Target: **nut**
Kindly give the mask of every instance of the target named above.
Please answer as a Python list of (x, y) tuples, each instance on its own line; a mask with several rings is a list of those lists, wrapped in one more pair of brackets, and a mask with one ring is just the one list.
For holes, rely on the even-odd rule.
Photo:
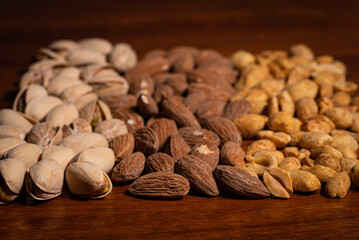
[(113, 151), (115, 155), (116, 159), (116, 161), (120, 161), (121, 160), (133, 152), (135, 145), (133, 134), (129, 133), (128, 133), (116, 137), (109, 142), (110, 147)]
[(131, 154), (126, 157), (118, 163), (117, 164), (114, 168), (111, 173), (111, 179), (115, 184), (124, 183), (137, 179), (140, 176), (144, 169), (145, 165), (146, 159), (143, 153), (139, 152), (138, 152)]
[(318, 107), (315, 101), (311, 98), (307, 97), (303, 97), (303, 98), (298, 99), (295, 104), (296, 114), (298, 118), (302, 121), (305, 121), (311, 118), (316, 116), (318, 113)]
[(303, 133), (303, 134), (300, 141), (300, 147), (310, 150), (314, 148), (318, 147), (322, 145), (329, 145), (333, 142), (333, 138), (327, 134), (320, 132), (305, 132), (307, 133)]
[(42, 160), (47, 159), (51, 159), (55, 160), (65, 169), (72, 160), (75, 155), (74, 151), (71, 149), (66, 147), (60, 146), (50, 146), (43, 151), (41, 157)]
[(282, 169), (278, 168), (271, 168), (264, 172), (263, 176), (263, 180), (266, 186), (272, 195), (273, 195), (280, 198), (290, 198), (290, 194), (293, 194), (292, 181), (288, 172)]
[(128, 132), (126, 124), (121, 120), (117, 119), (108, 119), (110, 120), (105, 120), (97, 124), (94, 130), (94, 132), (101, 134), (109, 141), (110, 141), (115, 138), (124, 134), (127, 134)]
[(344, 198), (347, 194), (351, 184), (350, 178), (347, 172), (343, 171), (335, 175), (331, 178), (328, 181), (324, 189), (324, 192), (327, 197), (332, 198), (338, 197), (339, 198)]
[(268, 119), (266, 116), (255, 114), (250, 114), (243, 116), (234, 120), (234, 122), (241, 133), (243, 137), (243, 138), (248, 139), (254, 138), (257, 134), (260, 131), (264, 128), (266, 123)]
[(145, 163), (145, 170), (147, 173), (156, 172), (167, 171), (174, 172), (174, 166), (176, 161), (170, 156), (168, 154), (164, 153), (157, 153), (150, 155), (147, 159)]
[(94, 164), (107, 174), (111, 171), (114, 166), (115, 162), (115, 157), (113, 152), (110, 148), (104, 147), (93, 147), (95, 148), (87, 149), (85, 150), (80, 153), (79, 154), (76, 159), (77, 162), (90, 162)]
[(345, 129), (351, 127), (351, 126), (353, 122), (353, 118), (350, 112), (342, 108), (338, 108), (336, 107), (330, 109), (325, 112), (325, 115), (332, 120), (338, 129)]
[(248, 155), (252, 155), (259, 150), (265, 149), (272, 150), (276, 150), (276, 146), (275, 145), (272, 141), (266, 139), (262, 139), (253, 142), (247, 147), (246, 154)]
[(229, 141), (232, 141), (238, 144), (242, 144), (242, 137), (236, 126), (233, 122), (226, 118), (220, 117), (216, 118), (214, 118), (210, 119), (205, 122), (205, 127), (210, 130), (217, 134), (219, 138), (222, 145)]
[(89, 133), (85, 132), (83, 133), (79, 133), (71, 135), (68, 136), (61, 140), (62, 141), (58, 144), (61, 146), (67, 147), (73, 150), (75, 154), (76, 154), (83, 151), (84, 150), (95, 147), (108, 147), (108, 143), (106, 139), (106, 138), (99, 134), (95, 133)]
[(35, 144), (27, 143), (25, 143), (17, 146), (11, 149), (6, 153), (4, 157), (7, 158), (15, 158), (21, 160), (25, 163), (26, 167), (26, 169), (29, 169), (32, 164), (37, 162), (39, 159), (42, 152), (42, 151), (41, 147)]
[(198, 144), (194, 146), (193, 147), (189, 153), (189, 155), (192, 155), (197, 157), (201, 160), (208, 164), (211, 169), (214, 170), (218, 164), (220, 156), (220, 151), (217, 145), (213, 144)]
[(325, 185), (331, 177), (332, 178), (335, 174), (336, 176), (337, 172), (331, 168), (320, 165), (315, 165), (315, 166), (303, 169), (304, 170), (309, 172), (313, 174), (318, 178), (322, 185)]
[(220, 160), (221, 164), (225, 165), (236, 166), (245, 166), (244, 157), (245, 159), (245, 151), (237, 144), (233, 142), (228, 142), (222, 146)]
[(62, 137), (62, 129), (58, 127), (51, 127), (51, 125), (50, 124), (46, 122), (42, 122), (33, 126), (33, 127), (29, 133), (27, 139), (29, 143), (33, 143), (38, 145), (43, 149), (45, 149), (50, 146), (55, 145), (56, 145), (61, 141)]
[(301, 163), (299, 159), (295, 157), (287, 157), (282, 161), (281, 162), (278, 167), (287, 171), (297, 170), (301, 168)]
[(294, 170), (290, 172), (290, 176), (292, 180), (293, 188), (294, 191), (299, 192), (313, 192), (321, 188), (321, 184), (318, 178), (313, 174), (309, 172), (302, 170)]
[(275, 132), (268, 130), (262, 130), (257, 133), (257, 138), (262, 139), (267, 139), (271, 141), (275, 144), (277, 148), (284, 148), (291, 140), (291, 136), (285, 133), (281, 132)]
[(297, 131), (297, 123), (293, 117), (288, 113), (284, 112), (277, 112), (270, 116), (267, 124), (269, 129), (275, 131), (279, 131), (291, 134)]

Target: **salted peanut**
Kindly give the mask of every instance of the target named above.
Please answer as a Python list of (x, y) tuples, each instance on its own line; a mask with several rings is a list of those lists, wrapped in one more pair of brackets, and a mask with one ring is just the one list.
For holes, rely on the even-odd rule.
[(264, 128), (268, 118), (266, 116), (255, 114), (249, 114), (238, 118), (234, 120), (234, 122), (241, 133), (243, 137), (243, 138), (248, 139), (254, 138), (257, 134), (260, 131)]
[(320, 110), (319, 109), (319, 113), (324, 113), (328, 110), (334, 107), (334, 103), (332, 101), (329, 97), (324, 97), (317, 100), (317, 102), (318, 106)]
[(336, 197), (340, 198), (344, 198), (347, 194), (351, 184), (350, 178), (348, 174), (348, 173), (343, 171), (343, 172), (337, 174), (330, 179), (328, 181), (324, 189), (324, 193), (327, 197), (332, 198), (336, 198)]
[(251, 111), (249, 112), (256, 114), (261, 114), (267, 105), (268, 103), (268, 97), (267, 93), (263, 90), (258, 88), (254, 88), (254, 89), (249, 90), (247, 95), (246, 95), (245, 99), (250, 102), (251, 106)]
[(314, 82), (310, 80), (306, 79), (296, 83), (287, 85), (286, 89), (289, 92), (295, 102), (296, 101), (303, 97), (315, 98), (317, 95), (319, 86)]
[(345, 106), (349, 105), (351, 101), (351, 97), (348, 93), (342, 92), (337, 92), (331, 97), (333, 98), (331, 98), (334, 103), (341, 105), (345, 105)]
[(353, 118), (353, 123), (351, 127), (350, 126), (350, 131), (357, 132), (358, 134), (359, 130), (359, 113), (351, 113)]
[(313, 158), (317, 158), (319, 156), (323, 153), (329, 154), (330, 155), (335, 158), (341, 159), (343, 156), (341, 152), (331, 146), (327, 145), (323, 145), (316, 147), (312, 149), (311, 148), (310, 154)]
[(263, 176), (263, 174), (267, 169), (278, 166), (278, 162), (281, 162), (284, 158), (283, 154), (281, 152), (274, 150), (260, 150), (251, 155), (246, 155), (245, 160), (246, 158), (246, 167), (247, 167), (254, 171), (259, 176)]
[(298, 56), (298, 57), (310, 60), (313, 60), (314, 58), (314, 54), (312, 50), (307, 46), (303, 44), (297, 44), (290, 47), (289, 52), (292, 56)]
[(333, 85), (335, 91), (341, 91), (349, 94), (353, 94), (357, 90), (358, 86), (356, 83), (347, 81), (335, 81)]
[(340, 145), (345, 145), (349, 147), (354, 151), (356, 151), (358, 148), (358, 144), (357, 142), (351, 135), (347, 134), (341, 134), (337, 132), (331, 132), (332, 137), (333, 139), (332, 146), (335, 148)]
[(245, 166), (241, 166), (237, 165), (238, 166), (233, 166), (240, 169), (242, 169), (253, 176), (257, 178), (259, 178), (256, 172)]
[(255, 63), (255, 56), (251, 53), (244, 50), (240, 50), (233, 53), (233, 55), (231, 57), (231, 61), (234, 67), (238, 68), (239, 69), (243, 69), (249, 65)]
[(251, 88), (261, 81), (265, 80), (269, 75), (269, 70), (267, 66), (254, 64), (250, 64), (243, 69), (241, 73), (241, 76), (239, 80), (235, 86), (236, 89), (249, 88)]
[(297, 170), (301, 168), (301, 163), (299, 159), (295, 157), (286, 157), (279, 165), (278, 167), (287, 171)]
[(333, 74), (323, 72), (321, 73), (317, 73), (314, 78), (314, 82), (316, 82), (318, 84), (327, 83), (333, 85), (336, 79), (335, 78)]
[(298, 99), (295, 104), (296, 114), (299, 119), (303, 121), (305, 121), (311, 118), (316, 116), (318, 113), (318, 107), (314, 99), (308, 97), (304, 97), (299, 99)]
[(348, 110), (342, 108), (338, 108), (336, 107), (328, 110), (324, 113), (326, 116), (332, 120), (338, 129), (345, 129), (351, 127), (351, 126), (353, 122), (353, 118), (351, 114)]
[(259, 82), (257, 86), (256, 84), (256, 88), (262, 89), (269, 97), (273, 97), (276, 96), (284, 89), (285, 85), (285, 81), (281, 79), (275, 79), (269, 78), (264, 81)]
[(315, 60), (316, 62), (321, 63), (332, 63), (334, 60), (333, 56), (329, 55), (320, 55), (322, 56), (317, 56)]
[(297, 123), (293, 117), (288, 113), (284, 112), (279, 112), (270, 116), (267, 125), (270, 130), (277, 131), (285, 132), (286, 133), (291, 134), (297, 131)]
[(333, 138), (327, 134), (320, 132), (304, 132), (302, 136), (300, 141), (299, 144), (301, 148), (305, 148), (309, 150), (310, 150), (319, 146), (323, 145), (327, 145), (332, 143), (333, 142)]
[(325, 82), (323, 82), (319, 84), (319, 97), (322, 98), (328, 97), (332, 97), (333, 93), (333, 84), (331, 83)]
[(344, 157), (340, 159), (341, 170), (343, 171), (347, 171), (345, 172), (350, 173), (351, 169), (357, 164), (359, 163), (359, 160), (355, 158), (348, 157)]
[(359, 107), (359, 96), (354, 96), (356, 97), (351, 98), (351, 105), (353, 105)]
[(330, 127), (327, 122), (320, 120), (316, 119), (312, 119), (304, 122), (302, 126), (302, 130), (309, 132), (320, 132), (324, 133), (329, 134), (332, 129)]
[(278, 94), (278, 100), (280, 108), (282, 112), (286, 112), (293, 116), (295, 111), (295, 104), (290, 94), (287, 90), (285, 90)]
[(267, 108), (267, 112), (268, 116), (270, 116), (275, 113), (279, 112), (280, 108), (279, 110), (279, 105), (278, 98), (276, 97), (271, 97), (268, 102)]
[(297, 192), (313, 192), (320, 189), (321, 188), (321, 184), (318, 178), (313, 174), (307, 171), (301, 170), (294, 170), (290, 172), (290, 176), (292, 180), (292, 182), (293, 190)]
[(291, 140), (288, 145), (293, 146), (298, 146), (302, 137), (302, 136), (304, 133), (303, 131), (300, 131), (290, 134), (291, 138)]
[(337, 172), (330, 168), (320, 165), (314, 165), (316, 166), (303, 168), (303, 170), (307, 171), (313, 174), (318, 178), (322, 185), (325, 185), (331, 177), (332, 178), (335, 174), (336, 176)]
[(273, 195), (280, 198), (290, 198), (290, 194), (294, 193), (293, 192), (292, 181), (288, 172), (282, 169), (278, 168), (271, 168), (264, 172), (263, 177), (264, 182), (266, 186), (271, 193)]
[(349, 174), (351, 179), (351, 183), (352, 182), (354, 186), (359, 187), (359, 164), (356, 164), (351, 170)]
[(275, 145), (272, 141), (266, 139), (263, 139), (252, 142), (249, 146), (248, 146), (246, 151), (246, 155), (251, 155), (260, 150), (266, 150), (264, 149), (271, 150), (276, 150), (276, 146)]
[(331, 154), (326, 153), (322, 153), (315, 159), (315, 163), (321, 165), (328, 167), (336, 171), (336, 172), (340, 172), (341, 171), (341, 167), (340, 160), (341, 159), (333, 157)]
[(308, 157), (307, 157), (300, 159), (300, 160), (303, 168), (303, 166), (311, 167), (315, 166), (315, 161), (312, 159)]
[(281, 132), (275, 132), (268, 130), (262, 130), (257, 133), (257, 138), (262, 139), (266, 139), (270, 140), (275, 144), (277, 148), (284, 148), (291, 140), (291, 136), (285, 133)]
[(283, 153), (285, 157), (298, 157), (299, 153), (299, 149), (296, 147), (287, 147), (283, 149)]
[(341, 152), (344, 157), (354, 158), (358, 158), (357, 157), (356, 151), (355, 151), (349, 146), (344, 144), (339, 144), (341, 145), (337, 145), (335, 148)]

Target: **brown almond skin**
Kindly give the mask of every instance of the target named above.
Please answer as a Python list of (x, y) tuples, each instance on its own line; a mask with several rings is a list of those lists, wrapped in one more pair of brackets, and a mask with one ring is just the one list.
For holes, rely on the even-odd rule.
[(192, 147), (197, 144), (201, 143), (206, 144), (214, 144), (218, 145), (220, 144), (220, 140), (216, 133), (207, 129), (198, 128), (190, 127), (183, 127), (179, 129), (178, 128), (178, 132), (183, 138), (187, 143), (190, 147)]
[(142, 75), (140, 76), (135, 78), (131, 84), (130, 87), (129, 92), (137, 96), (142, 93), (149, 94), (147, 95), (152, 95), (154, 91), (155, 85), (154, 79), (151, 76), (147, 75)]
[(185, 177), (190, 183), (191, 189), (195, 191), (203, 194), (207, 196), (212, 197), (218, 196), (219, 192), (217, 185), (213, 177), (212, 170), (207, 163), (201, 161), (198, 157), (190, 155), (186, 155), (179, 159), (175, 167), (175, 171), (179, 174)]
[(181, 157), (188, 154), (189, 153), (191, 149), (189, 145), (186, 142), (178, 133), (173, 133), (167, 142), (165, 149), (165, 152), (173, 157), (176, 162), (180, 157)]
[(197, 157), (201, 160), (208, 164), (212, 170), (212, 171), (217, 167), (219, 160), (220, 151), (217, 145), (215, 144), (207, 144), (199, 143), (201, 144), (197, 144), (194, 146), (193, 147), (189, 153), (189, 155), (192, 155)]
[(226, 107), (223, 113), (223, 117), (230, 119), (232, 121), (237, 118), (244, 116), (250, 113), (251, 105), (249, 101), (245, 99), (239, 99), (241, 100), (236, 100), (232, 102), (229, 103)]
[(162, 110), (165, 116), (175, 121), (181, 126), (196, 127), (200, 127), (200, 125), (198, 121), (190, 110), (187, 109), (183, 104), (172, 97), (168, 97), (163, 100), (162, 105)]
[(181, 198), (189, 193), (190, 185), (187, 179), (180, 175), (170, 172), (166, 171), (164, 172), (156, 172), (147, 174), (139, 178), (131, 184), (129, 188), (129, 192), (137, 197), (155, 199), (172, 199)]
[(227, 103), (223, 101), (214, 100), (206, 102), (202, 105), (201, 105), (199, 109), (197, 110), (196, 115), (200, 122), (203, 122), (211, 118), (219, 117), (221, 116), (223, 111), (226, 104)]
[(156, 133), (152, 128), (147, 127), (143, 127), (139, 129), (134, 133), (135, 146), (136, 150), (137, 151), (141, 152), (146, 156), (148, 156), (152, 154), (157, 152), (159, 148), (159, 139)]
[(127, 108), (116, 108), (111, 111), (113, 118), (116, 118), (121, 120), (125, 122), (129, 132), (132, 133), (133, 133), (138, 129), (144, 126), (144, 121), (142, 116), (131, 110)]
[(145, 165), (146, 159), (143, 153), (139, 152), (136, 152), (126, 157), (115, 166), (111, 173), (111, 179), (113, 183), (118, 184), (125, 183), (136, 179), (140, 176), (143, 171)]
[(190, 83), (188, 87), (188, 94), (191, 94), (198, 91), (203, 92), (208, 100), (213, 100), (228, 101), (232, 94), (226, 91), (217, 89), (214, 87), (210, 85), (202, 83)]
[(177, 133), (178, 131), (177, 127), (176, 122), (170, 119), (164, 118), (157, 118), (159, 119), (154, 119), (150, 125), (150, 128), (154, 129), (159, 139), (159, 149), (163, 149), (166, 143), (169, 138), (173, 133)]
[(125, 134), (118, 136), (111, 141), (110, 143), (110, 147), (114, 152), (116, 159), (116, 161), (120, 161), (121, 160), (133, 152), (135, 144), (133, 134), (131, 133), (127, 133), (129, 134)]
[(179, 72), (186, 73), (192, 71), (194, 68), (195, 63), (194, 60), (193, 55), (189, 54), (181, 54), (180, 56), (176, 58), (173, 65), (173, 69), (175, 72)]
[(205, 127), (206, 128), (216, 133), (220, 139), (221, 145), (225, 145), (224, 144), (229, 141), (232, 141), (240, 145), (242, 142), (242, 137), (235, 124), (230, 120), (226, 118), (220, 117), (216, 118), (215, 118), (207, 120), (204, 125)]
[(164, 84), (171, 86), (174, 91), (174, 94), (177, 95), (182, 95), (186, 90), (188, 86), (186, 78), (186, 75), (182, 73), (168, 73), (165, 82), (164, 80)]
[(214, 176), (218, 185), (220, 189), (224, 189), (235, 195), (250, 198), (265, 198), (270, 196), (270, 193), (260, 180), (244, 170), (235, 167), (223, 165), (218, 165), (214, 172)]
[(149, 156), (146, 161), (145, 166), (145, 170), (147, 173), (156, 172), (167, 171), (174, 172), (174, 169), (175, 161), (172, 157), (165, 153), (163, 153), (159, 152), (161, 153), (156, 153)]
[(202, 92), (194, 92), (194, 93), (187, 95), (185, 99), (184, 100), (183, 104), (193, 113), (195, 113), (200, 107), (202, 105), (207, 101), (206, 95)]
[(132, 108), (137, 106), (137, 98), (135, 95), (129, 94), (124, 95), (112, 94), (114, 95), (105, 96), (101, 96), (101, 98), (100, 99), (107, 104), (110, 108), (110, 109), (123, 108)]
[(137, 106), (141, 115), (147, 119), (154, 115), (157, 115), (159, 111), (156, 101), (149, 95), (147, 94), (140, 94), (138, 98), (138, 102)]
[(237, 166), (245, 166), (245, 162), (244, 160), (245, 156), (245, 152), (237, 143), (233, 142), (227, 142), (222, 146), (220, 158), (220, 163), (224, 165)]

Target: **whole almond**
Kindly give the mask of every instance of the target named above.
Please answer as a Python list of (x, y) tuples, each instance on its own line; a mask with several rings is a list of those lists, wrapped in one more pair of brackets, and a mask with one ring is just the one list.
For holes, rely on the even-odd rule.
[(207, 144), (199, 143), (201, 144), (197, 144), (194, 146), (193, 147), (189, 153), (189, 155), (192, 155), (197, 157), (201, 160), (208, 164), (212, 170), (214, 170), (218, 164), (220, 152), (218, 146), (215, 144)]
[(172, 157), (165, 153), (157, 153), (150, 155), (147, 159), (145, 165), (145, 169), (147, 173), (153, 172), (157, 172), (166, 171), (174, 172), (174, 169), (175, 161)]
[(111, 149), (113, 150), (116, 158), (116, 161), (120, 161), (121, 160), (133, 152), (135, 144), (133, 135), (132, 133), (128, 133), (115, 137), (117, 138), (112, 139), (109, 144)]
[(241, 147), (241, 146), (234, 142), (227, 142), (222, 146), (220, 158), (220, 163), (224, 165), (237, 166), (245, 166), (244, 157), (245, 159), (245, 152)]
[(193, 92), (195, 93), (188, 94), (186, 98), (184, 100), (183, 104), (193, 113), (195, 113), (200, 107), (201, 106), (207, 101), (206, 95), (202, 92)]
[(173, 133), (167, 142), (165, 149), (165, 152), (173, 157), (176, 162), (180, 157), (181, 157), (188, 154), (189, 153), (191, 149), (189, 145), (186, 142), (178, 133)]
[(140, 94), (146, 94), (151, 95), (154, 93), (155, 85), (154, 79), (151, 76), (147, 75), (142, 75), (134, 79), (130, 86), (130, 90), (129, 88), (130, 93), (136, 95), (134, 96), (138, 96)]
[(232, 141), (240, 145), (242, 142), (242, 137), (235, 124), (230, 120), (226, 118), (220, 117), (216, 118), (210, 119), (205, 122), (205, 127), (210, 130), (216, 133), (220, 139), (220, 141), (222, 145), (229, 141)]
[(173, 70), (176, 72), (180, 72), (185, 73), (192, 71), (194, 67), (194, 60), (193, 55), (189, 54), (183, 54), (178, 57), (177, 58), (174, 62), (173, 66)]
[(144, 198), (159, 199), (171, 199), (180, 198), (184, 196), (189, 192), (190, 186), (188, 180), (181, 175), (166, 171), (162, 172), (156, 172), (147, 174), (139, 178), (130, 185), (129, 190), (130, 193), (136, 196)]
[(137, 152), (132, 154), (131, 154), (126, 157), (119, 162), (113, 169), (110, 176), (113, 183), (118, 184), (125, 183), (136, 179), (140, 176), (143, 171), (145, 165), (146, 159), (142, 152)]
[(138, 101), (137, 106), (142, 116), (148, 119), (149, 118), (154, 115), (157, 115), (159, 111), (156, 101), (149, 95), (147, 94), (140, 94), (138, 98)]
[(219, 145), (220, 143), (219, 136), (218, 138), (217, 134), (209, 130), (200, 128), (190, 127), (183, 127), (178, 130), (179, 136), (180, 134), (190, 147), (192, 147), (197, 144), (201, 143), (208, 144), (214, 144)]
[(178, 131), (176, 123), (173, 120), (165, 118), (157, 118), (159, 119), (154, 119), (152, 123), (150, 124), (150, 128), (154, 129), (159, 139), (159, 149), (163, 149), (166, 143), (169, 138), (173, 133), (177, 133)]
[(199, 123), (191, 111), (190, 111), (180, 102), (171, 97), (164, 99), (162, 103), (162, 108), (163, 112), (168, 118), (172, 119), (177, 122), (180, 126), (196, 127), (200, 127)]
[(110, 109), (123, 108), (132, 108), (137, 106), (137, 98), (135, 95), (129, 94), (124, 95), (112, 94), (114, 95), (103, 96), (102, 95), (101, 100), (107, 104), (110, 108)]
[(188, 86), (187, 81), (186, 75), (182, 73), (171, 73), (167, 74), (165, 79), (164, 84), (171, 86), (174, 91), (174, 94), (178, 95), (182, 95), (186, 90)]
[(238, 196), (246, 197), (251, 198), (265, 198), (270, 196), (270, 193), (259, 179), (242, 169), (235, 167), (223, 165), (218, 165), (214, 171), (214, 175), (217, 182), (220, 188)]
[(153, 97), (157, 103), (158, 103), (162, 102), (164, 98), (168, 98), (174, 95), (174, 89), (170, 86), (166, 84), (159, 84), (161, 85), (157, 85)]
[(136, 150), (141, 152), (147, 156), (157, 152), (159, 148), (159, 139), (156, 133), (152, 128), (147, 127), (143, 127), (139, 129), (134, 133), (135, 146)]
[(187, 155), (179, 159), (175, 167), (175, 171), (186, 178), (190, 183), (191, 189), (207, 196), (213, 197), (218, 195), (219, 191), (216, 183), (213, 177), (212, 170), (207, 163), (204, 162), (195, 156)]
[(226, 104), (227, 103), (223, 101), (214, 100), (210, 101), (209, 101), (200, 106), (196, 113), (196, 115), (199, 121), (201, 122), (206, 121), (206, 120), (212, 118), (219, 117), (221, 116), (223, 111)]
[(131, 110), (127, 108), (117, 108), (113, 110), (112, 109), (113, 118), (116, 118), (121, 120), (125, 122), (127, 126), (127, 128), (130, 133), (133, 133), (138, 129), (144, 126), (144, 121), (142, 116)]
[(190, 83), (188, 87), (188, 94), (191, 94), (195, 92), (203, 92), (208, 100), (213, 100), (228, 101), (232, 94), (228, 92), (223, 90), (217, 89), (213, 86), (207, 84), (201, 83)]
[(241, 117), (250, 113), (251, 105), (249, 101), (245, 99), (239, 99), (241, 100), (236, 100), (232, 102), (229, 103), (226, 107), (223, 113), (223, 117), (227, 118), (233, 121), (235, 119)]

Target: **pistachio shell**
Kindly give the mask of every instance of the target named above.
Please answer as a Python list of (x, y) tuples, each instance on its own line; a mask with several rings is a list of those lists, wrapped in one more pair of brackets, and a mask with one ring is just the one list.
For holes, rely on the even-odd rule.
[(28, 103), (25, 109), (25, 113), (31, 117), (34, 117), (36, 120), (41, 121), (48, 113), (51, 110), (56, 106), (62, 104), (62, 100), (56, 97), (52, 96), (43, 96), (45, 97), (41, 97), (34, 99)]
[(94, 132), (101, 134), (106, 137), (107, 140), (110, 140), (118, 136), (129, 133), (128, 132), (127, 125), (122, 120), (116, 119), (108, 119), (110, 120), (106, 120), (97, 124), (94, 130)]
[(107, 73), (114, 70), (103, 70), (92, 79), (87, 82), (94, 88), (94, 92), (100, 96), (98, 97), (101, 97), (110, 95), (115, 94), (123, 95), (128, 93), (129, 87), (127, 80), (116, 73), (115, 74)]
[(47, 48), (40, 48), (36, 56), (36, 58), (41, 60), (46, 59), (52, 59), (61, 61), (65, 61), (64, 57), (60, 54), (56, 52), (51, 49)]
[(81, 40), (78, 42), (81, 47), (87, 49), (98, 52), (105, 55), (111, 52), (112, 48), (112, 44), (107, 40), (102, 38), (88, 38)]
[(84, 132), (92, 132), (92, 128), (90, 124), (85, 120), (80, 118), (76, 119), (75, 119), (68, 125), (64, 125), (62, 129), (63, 133), (63, 137), (65, 137), (74, 134)]
[(69, 103), (75, 103), (78, 98), (92, 91), (92, 87), (84, 83), (80, 83), (82, 84), (75, 85), (67, 88), (60, 94), (61, 99)]
[(48, 83), (50, 78), (53, 76), (53, 70), (52, 68), (48, 68), (50, 69), (40, 71), (38, 70), (30, 70), (24, 73), (21, 78), (20, 80), (19, 87), (21, 89), (25, 88), (30, 85), (33, 84), (35, 84), (43, 86), (47, 86)]
[(26, 167), (26, 169), (29, 169), (31, 165), (37, 162), (42, 152), (42, 151), (41, 147), (35, 144), (27, 143), (25, 143), (17, 146), (9, 150), (5, 155), (6, 158), (15, 158), (21, 160), (25, 163)]
[(59, 50), (64, 51), (72, 51), (78, 48), (79, 48), (79, 44), (72, 40), (62, 39), (61, 40), (57, 40), (52, 43), (51, 43), (49, 47), (52, 49), (59, 51)]
[(96, 100), (98, 101), (94, 101), (90, 102), (83, 107), (80, 111), (80, 118), (82, 118), (86, 120), (94, 127), (100, 122), (101, 122), (105, 120), (112, 119), (112, 115), (110, 110), (108, 106), (103, 102), (100, 100)]
[(60, 195), (62, 191), (64, 179), (64, 168), (55, 160), (51, 159), (47, 159), (38, 162), (32, 165), (26, 178), (26, 189), (28, 193), (32, 197), (37, 200), (48, 200), (56, 197)]
[[(91, 80), (97, 75), (101, 73), (103, 71), (107, 72), (106, 75), (111, 74), (111, 76), (118, 76), (118, 73), (113, 70), (107, 63), (103, 63), (105, 64), (94, 64), (88, 65), (81, 67), (81, 80), (82, 78), (84, 82), (87, 82)], [(107, 70), (110, 70), (110, 72), (105, 71)]]
[(35, 84), (32, 84), (20, 90), (16, 97), (14, 101), (13, 108), (15, 110), (19, 111), (24, 112), (25, 106), (32, 100), (39, 97), (47, 96), (48, 94), (46, 90), (43, 86)]
[(53, 68), (61, 66), (65, 66), (66, 64), (63, 60), (53, 59), (45, 59), (34, 63), (29, 66), (29, 70), (31, 70), (43, 72), (52, 72)]
[(74, 78), (58, 77), (56, 77), (51, 79), (47, 87), (47, 89), (49, 93), (50, 94), (59, 96), (65, 89), (75, 85), (82, 84), (82, 81), (78, 79)]
[(65, 174), (66, 176), (66, 182), (69, 190), (74, 194), (85, 197), (95, 199), (99, 198), (103, 198), (109, 194), (112, 190), (112, 184), (107, 174), (102, 171), (102, 170), (92, 163), (86, 162), (74, 162), (68, 166)]
[(67, 136), (59, 143), (60, 146), (64, 146), (72, 149), (75, 153), (76, 154), (83, 151), (84, 150), (95, 147), (108, 147), (108, 143), (105, 137), (97, 133), (89, 133), (85, 132), (83, 133), (79, 133)]
[(74, 103), (78, 110), (80, 111), (84, 106), (93, 101), (97, 101), (98, 99), (98, 98), (97, 94), (93, 93), (88, 93), (84, 95), (81, 95), (83, 96), (77, 98)]
[(77, 65), (97, 64), (105, 64), (106, 62), (105, 55), (102, 54), (88, 49), (77, 49), (73, 51), (66, 57), (71, 66), (72, 65), (79, 66)]
[(48, 113), (46, 117), (46, 121), (53, 127), (62, 127), (63, 125), (67, 125), (71, 123), (73, 120), (78, 118), (79, 114), (77, 109), (75, 105), (71, 104), (62, 104), (55, 107)]
[(0, 158), (3, 158), (5, 153), (6, 153), (11, 149), (22, 144), (27, 143), (23, 140), (18, 138), (10, 137), (6, 137), (4, 138), (0, 138)]
[(90, 162), (94, 164), (107, 174), (111, 171), (114, 166), (115, 162), (115, 158), (114, 153), (110, 148), (104, 147), (97, 147), (95, 148), (87, 149), (81, 152), (77, 158), (77, 162)]
[(4, 109), (0, 110), (0, 125), (8, 125), (15, 126), (20, 128), (26, 133), (30, 131), (33, 126), (33, 125), (31, 122), (18, 112), (15, 111), (11, 109)]
[(15, 194), (19, 194), (22, 188), (26, 171), (26, 166), (24, 162), (18, 159), (14, 158), (6, 158), (8, 159), (1, 160), (0, 163), (0, 172), (1, 176), (10, 190)]
[(33, 127), (29, 133), (27, 139), (29, 143), (33, 143), (38, 145), (42, 148), (45, 149), (50, 146), (55, 145), (56, 145), (61, 141), (62, 137), (62, 129), (58, 127), (51, 127), (50, 123), (45, 122), (34, 125)]
[(119, 43), (115, 45), (113, 50), (109, 58), (110, 62), (118, 71), (122, 72), (126, 72), (130, 70), (136, 66), (137, 62), (137, 55), (136, 53), (129, 44), (123, 43)]
[(0, 125), (0, 138), (9, 137), (13, 137), (21, 139), (23, 139), (25, 138), (25, 134), (23, 130), (23, 129), (20, 128), (16, 126), (6, 125)]
[(44, 150), (41, 157), (43, 159), (53, 159), (57, 161), (65, 170), (66, 168), (75, 155), (74, 151), (72, 149), (62, 146), (51, 146)]

